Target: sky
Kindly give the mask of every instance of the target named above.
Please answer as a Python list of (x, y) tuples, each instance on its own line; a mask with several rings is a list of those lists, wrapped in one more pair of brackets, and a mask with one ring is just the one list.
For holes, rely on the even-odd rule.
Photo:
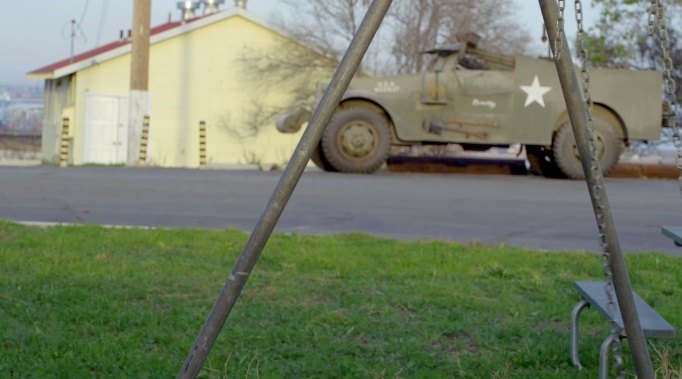
[[(0, 85), (33, 85), (42, 86), (42, 82), (25, 78), (27, 72), (69, 57), (71, 48), (71, 20), (76, 20), (80, 27), (74, 40), (74, 50), (77, 54), (118, 39), (120, 30), (129, 30), (132, 20), (133, 0), (0, 0), (0, 12), (4, 16), (0, 26), (0, 76)], [(534, 40), (533, 54), (542, 54), (546, 49), (540, 43), (542, 19), (537, 0), (517, 0), (522, 25), (527, 25)], [(178, 0), (152, 0), (152, 26), (159, 25), (167, 21), (169, 16), (174, 20), (179, 20), (180, 12), (176, 7)], [(246, 9), (267, 21), (278, 11), (278, 0), (248, 0)], [(596, 13), (585, 0), (584, 7), (587, 21), (594, 18)], [(570, 41), (575, 32), (574, 22), (566, 21), (567, 35)], [(221, 9), (234, 6), (234, 0), (226, 0)], [(566, 20), (572, 20), (573, 14), (567, 9)]]

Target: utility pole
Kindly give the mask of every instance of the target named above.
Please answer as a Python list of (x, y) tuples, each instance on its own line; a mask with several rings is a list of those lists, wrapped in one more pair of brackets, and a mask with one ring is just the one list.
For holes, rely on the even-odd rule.
[(134, 0), (133, 20), (132, 27), (130, 83), (129, 111), (127, 164), (131, 165), (139, 163), (139, 147), (142, 142), (141, 137), (145, 117), (151, 117), (151, 97), (148, 91), (149, 76), (150, 38), (151, 0)]
[(151, 15), (151, 0), (134, 0), (134, 5), (132, 31), (131, 67), (130, 90), (148, 91), (149, 57), (150, 21)]

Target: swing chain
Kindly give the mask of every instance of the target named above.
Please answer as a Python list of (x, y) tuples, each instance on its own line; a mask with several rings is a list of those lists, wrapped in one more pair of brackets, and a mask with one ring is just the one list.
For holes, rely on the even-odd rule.
[(658, 0), (650, 0), (650, 5), (648, 19), (648, 35), (653, 36), (656, 31), (657, 26), (659, 23), (659, 7)]
[[(616, 305), (614, 299), (613, 273), (611, 269), (611, 247), (608, 239), (606, 235), (605, 217), (604, 215), (606, 211), (599, 193), (601, 188), (597, 188), (594, 195), (596, 200), (597, 205), (595, 211), (599, 231), (600, 245), (602, 249), (602, 261), (605, 280), (604, 289), (607, 299), (607, 312), (611, 315), (616, 314)], [(623, 366), (622, 348), (620, 340), (619, 328), (614, 317), (611, 317), (610, 325), (612, 337), (612, 343), (611, 347), (615, 363), (616, 374), (619, 379), (624, 377)], [(599, 182), (603, 182), (603, 173), (596, 158), (596, 150), (591, 126), (588, 126), (589, 146), (591, 154), (591, 168), (593, 175)]]
[[(649, 32), (652, 36), (658, 26), (658, 35), (662, 52), (663, 76), (665, 93), (670, 106), (668, 117), (672, 120), (672, 127), (673, 131), (672, 142), (676, 149), (677, 159), (676, 158), (677, 166), (680, 175), (678, 179), (681, 194), (682, 192), (682, 132), (677, 121), (677, 114), (678, 103), (676, 94), (677, 84), (673, 75), (673, 62), (670, 51), (671, 47), (670, 39), (666, 23), (666, 17), (664, 5), (661, 0), (651, 0), (651, 4), (649, 16), (650, 24)], [(651, 25), (652, 19), (654, 20)]]
[[(603, 174), (598, 160), (594, 135), (592, 125), (593, 119), (592, 114), (593, 104), (590, 87), (590, 62), (587, 46), (587, 35), (584, 29), (584, 22), (583, 9), (581, 0), (574, 0), (577, 29), (577, 45), (578, 55), (581, 60), (581, 72), (583, 83), (583, 100), (585, 104), (589, 150), (591, 154), (590, 168), (597, 183), (603, 183)], [(602, 250), (603, 264), (605, 280), (605, 291), (607, 298), (607, 310), (611, 316), (615, 314), (616, 307), (614, 299), (613, 276), (611, 268), (611, 248), (607, 235), (607, 228), (605, 224), (605, 208), (598, 188), (595, 192), (595, 211), (599, 232), (600, 243)], [(616, 374), (618, 378), (624, 378), (622, 351), (620, 340), (619, 329), (614, 317), (611, 317), (611, 333), (613, 337), (612, 350), (615, 363)]]
[(555, 47), (553, 52), (554, 58), (557, 62), (560, 58), (561, 52), (563, 48), (563, 42), (564, 24), (564, 20), (565, 0), (558, 0), (559, 12), (557, 22), (557, 33), (555, 37), (555, 41), (554, 45)]
[[(581, 0), (575, 0), (575, 16), (577, 24), (577, 48), (579, 57), (582, 61), (581, 72), (583, 83), (583, 99), (586, 105), (587, 117), (588, 121), (592, 121), (592, 113), (593, 103), (590, 88), (590, 61), (588, 56), (587, 43), (587, 35), (584, 30), (583, 19), (583, 12)], [(592, 135), (590, 133), (590, 139), (592, 139)]]
[(664, 75), (664, 82), (666, 94), (671, 97), (674, 97), (676, 90), (676, 84), (673, 75), (673, 61), (670, 52), (670, 40), (665, 18), (665, 10), (663, 4), (658, 0), (653, 0), (658, 3), (655, 11), (658, 25), (659, 34), (661, 41), (663, 57)]

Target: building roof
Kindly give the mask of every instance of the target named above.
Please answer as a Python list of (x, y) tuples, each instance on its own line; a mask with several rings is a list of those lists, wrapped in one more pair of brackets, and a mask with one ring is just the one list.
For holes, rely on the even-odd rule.
[[(130, 53), (131, 49), (131, 39), (127, 37), (74, 56), (67, 58), (32, 71), (27, 74), (28, 79), (57, 79), (102, 62)], [(208, 25), (236, 16), (240, 16), (268, 29), (275, 31), (282, 35), (283, 33), (268, 25), (262, 20), (244, 9), (236, 7), (228, 10), (183, 21), (170, 22), (151, 28), (150, 33), (150, 44), (160, 42)]]

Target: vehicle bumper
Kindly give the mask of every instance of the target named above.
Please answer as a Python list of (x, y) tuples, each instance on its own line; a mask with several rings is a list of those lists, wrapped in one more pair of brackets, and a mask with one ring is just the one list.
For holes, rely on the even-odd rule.
[(279, 116), (276, 121), (276, 127), (279, 132), (284, 133), (295, 133), (299, 131), (304, 123), (307, 123), (312, 115), (310, 111), (304, 109), (300, 109), (290, 113), (284, 114)]

